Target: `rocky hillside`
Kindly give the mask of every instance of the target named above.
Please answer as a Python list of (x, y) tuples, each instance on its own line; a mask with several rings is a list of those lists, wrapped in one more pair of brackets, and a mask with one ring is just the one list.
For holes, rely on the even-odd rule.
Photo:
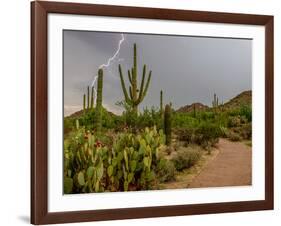
[(223, 105), (223, 107), (230, 108), (234, 108), (239, 107), (244, 104), (249, 105), (253, 104), (252, 103), (252, 92), (250, 89), (249, 91), (245, 91), (241, 93), (235, 97), (233, 98)]
[(208, 106), (204, 105), (201, 103), (192, 103), (194, 104), (184, 106), (179, 108), (177, 111), (178, 112), (185, 113), (192, 112), (194, 109), (194, 107), (196, 111), (200, 111), (208, 109)]

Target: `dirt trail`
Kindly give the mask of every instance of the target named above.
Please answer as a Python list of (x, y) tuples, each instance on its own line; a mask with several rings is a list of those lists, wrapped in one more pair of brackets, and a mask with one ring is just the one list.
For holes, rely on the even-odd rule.
[(225, 139), (220, 139), (217, 146), (220, 151), (216, 157), (208, 163), (200, 173), (200, 174), (195, 177), (188, 187), (190, 188), (207, 187), (233, 186), (238, 185), (250, 185), (252, 180), (251, 170), (252, 168), (252, 153), (251, 148), (240, 142), (232, 142)]

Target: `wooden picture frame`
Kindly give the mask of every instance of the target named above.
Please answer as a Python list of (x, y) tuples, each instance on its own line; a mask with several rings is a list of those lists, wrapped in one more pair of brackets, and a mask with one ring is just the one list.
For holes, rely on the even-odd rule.
[[(274, 198), (273, 193), (273, 16), (224, 13), (196, 11), (167, 9), (132, 7), (70, 3), (36, 1), (31, 3), (31, 224), (44, 224), (78, 222), (106, 220), (125, 219), (154, 217), (175, 216), (197, 214), (220, 213), (244, 211), (268, 210), (273, 209), (273, 202)], [(116, 209), (96, 210), (65, 212), (48, 212), (48, 112), (48, 71), (47, 40), (48, 14), (52, 13), (81, 15), (110, 16), (128, 18), (137, 18), (202, 22), (234, 24), (253, 25), (261, 25), (265, 27), (265, 121), (265, 200), (231, 202), (198, 204), (167, 206), (127, 208)]]

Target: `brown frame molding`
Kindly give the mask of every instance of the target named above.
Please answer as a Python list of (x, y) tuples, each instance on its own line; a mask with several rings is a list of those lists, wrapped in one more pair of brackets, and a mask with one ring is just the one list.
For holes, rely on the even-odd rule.
[[(87, 4), (37, 1), (31, 3), (31, 224), (44, 224), (91, 221), (157, 217), (230, 212), (244, 211), (265, 210), (273, 209), (273, 140), (273, 92), (273, 16), (241, 14), (195, 11), (167, 9), (131, 7)], [(48, 152), (47, 139), (48, 126), (47, 118), (48, 103), (47, 82), (48, 78), (47, 69), (47, 13), (77, 14), (82, 15), (113, 16), (118, 17), (155, 19), (185, 21), (191, 21), (221, 23), (238, 24), (261, 25), (265, 26), (265, 132), (265, 200), (221, 203), (182, 205), (170, 206), (133, 208), (102, 210), (97, 210), (48, 213), (48, 201), (47, 160)]]

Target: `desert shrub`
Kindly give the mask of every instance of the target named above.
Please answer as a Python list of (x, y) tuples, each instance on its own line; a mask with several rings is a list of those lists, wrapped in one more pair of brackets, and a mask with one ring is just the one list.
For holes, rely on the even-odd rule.
[(213, 122), (214, 123), (221, 127), (227, 127), (228, 121), (229, 116), (228, 116), (227, 112), (221, 112), (217, 114), (216, 117)]
[(228, 115), (230, 116), (234, 116), (232, 117), (236, 116), (240, 116), (240, 109), (236, 107), (237, 108), (229, 109), (228, 111)]
[(244, 116), (247, 120), (249, 122), (253, 121), (252, 120), (252, 109), (251, 105), (242, 105), (240, 108), (240, 113), (239, 111), (240, 116)]
[(166, 159), (161, 159), (157, 165), (156, 174), (157, 172), (157, 177), (160, 182), (166, 182), (171, 181), (175, 179), (175, 167), (172, 161), (170, 161)]
[(240, 136), (244, 139), (251, 139), (252, 137), (252, 124), (250, 123), (249, 123), (242, 125), (240, 128)]
[(168, 146), (166, 146), (164, 150), (167, 155), (169, 155), (174, 151), (177, 149), (171, 145)]
[(248, 120), (243, 114), (240, 118), (240, 119), (241, 124), (245, 124), (249, 121)]
[(151, 107), (151, 109), (146, 108), (142, 111), (144, 112), (140, 112), (137, 118), (137, 125), (138, 129), (142, 129), (146, 127), (151, 127), (155, 126), (159, 129), (162, 129), (163, 125), (162, 127), (163, 122), (162, 124), (161, 112), (156, 109), (155, 107)]
[(215, 117), (215, 113), (213, 112), (204, 111), (200, 113), (200, 119), (205, 121), (214, 119)]
[(241, 141), (241, 138), (239, 134), (232, 131), (229, 131), (228, 136), (228, 138), (232, 141), (236, 142), (237, 141)]
[(189, 168), (196, 164), (201, 157), (202, 155), (201, 151), (197, 149), (187, 148), (183, 149), (180, 149), (177, 153), (173, 158), (172, 160), (176, 169), (176, 170), (181, 171), (184, 169)]
[(64, 134), (66, 134), (73, 130), (75, 127), (75, 119), (73, 118), (67, 117), (65, 118), (64, 119), (64, 126), (63, 124), (64, 128)]
[(172, 122), (173, 128), (192, 128), (197, 127), (199, 123), (199, 119), (198, 118), (194, 118), (191, 114), (185, 113), (175, 112), (173, 113)]
[(177, 138), (179, 141), (183, 141), (188, 143), (188, 144), (192, 142), (192, 136), (194, 132), (194, 129), (192, 128), (179, 128), (181, 129), (177, 129), (175, 132), (177, 136)]
[[(120, 124), (124, 123), (120, 120), (122, 120), (120, 116), (117, 116), (109, 112), (103, 108), (102, 111), (102, 128), (106, 129), (110, 129), (114, 128)], [(81, 125), (82, 126), (83, 126), (88, 130), (94, 130), (95, 128), (97, 116), (97, 110), (96, 112), (94, 108), (93, 110), (88, 111), (80, 117), (79, 121)]]
[(236, 127), (240, 126), (241, 122), (240, 120), (240, 116), (231, 116), (233, 117), (229, 117), (228, 122), (228, 127), (233, 128), (231, 127)]
[(228, 133), (228, 129), (226, 127), (222, 126), (220, 126), (220, 133), (223, 138), (227, 138)]
[(214, 145), (218, 142), (218, 140), (221, 135), (221, 131), (219, 126), (215, 124), (211, 123), (209, 123), (203, 122), (205, 123), (201, 123), (199, 127), (195, 129), (195, 131), (192, 138), (193, 142), (197, 144), (202, 146), (203, 148), (207, 149)]

